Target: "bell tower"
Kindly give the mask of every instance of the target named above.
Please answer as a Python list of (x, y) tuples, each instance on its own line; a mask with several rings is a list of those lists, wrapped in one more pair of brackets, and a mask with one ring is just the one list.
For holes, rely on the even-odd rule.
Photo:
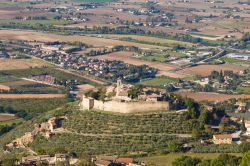
[(117, 97), (120, 92), (122, 87), (122, 83), (121, 79), (118, 79), (117, 82), (116, 93), (116, 95)]

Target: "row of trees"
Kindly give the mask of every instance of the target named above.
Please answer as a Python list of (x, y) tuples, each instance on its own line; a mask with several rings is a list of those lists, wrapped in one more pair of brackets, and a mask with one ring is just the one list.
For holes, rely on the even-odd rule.
[(250, 160), (250, 151), (249, 151), (245, 153), (244, 153), (243, 157), (240, 157), (228, 154), (222, 154), (217, 157), (218, 158), (212, 159), (202, 159), (194, 157), (187, 156), (183, 156), (179, 158), (178, 158), (171, 164), (174, 166), (227, 166), (249, 166)]

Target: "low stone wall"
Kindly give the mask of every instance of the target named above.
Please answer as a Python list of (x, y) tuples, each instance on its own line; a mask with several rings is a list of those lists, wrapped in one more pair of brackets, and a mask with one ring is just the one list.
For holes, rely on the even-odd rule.
[[(88, 103), (90, 100), (87, 98), (83, 98), (82, 104), (85, 109), (92, 109), (92, 108), (104, 111), (116, 112), (123, 113), (143, 112), (156, 111), (165, 110), (169, 110), (169, 103), (165, 101), (152, 102), (144, 101), (132, 102), (128, 102), (110, 101), (104, 102), (97, 100), (91, 101), (93, 104)], [(91, 105), (93, 107), (88, 107)]]

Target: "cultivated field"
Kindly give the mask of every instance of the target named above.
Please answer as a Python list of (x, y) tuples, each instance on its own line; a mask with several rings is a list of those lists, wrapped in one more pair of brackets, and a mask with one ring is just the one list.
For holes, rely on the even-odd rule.
[(1, 84), (3, 85), (11, 87), (21, 86), (26, 85), (30, 85), (37, 84), (35, 82), (24, 80), (19, 80), (17, 81), (5, 82)]
[[(0, 70), (8, 70), (21, 69), (25, 69), (38, 67), (49, 66), (48, 63), (45, 62), (37, 59), (1, 59), (0, 62)], [(1, 31), (0, 34), (1, 36)]]
[(183, 46), (190, 47), (194, 45), (191, 43), (179, 41), (166, 39), (162, 38), (151, 37), (147, 36), (131, 35), (114, 35), (110, 34), (108, 35), (101, 35), (109, 38), (117, 39), (117, 40), (125, 38), (129, 38), (133, 39), (137, 41), (144, 42), (150, 42), (165, 45), (163, 46), (168, 46), (170, 47), (174, 45), (178, 45), (178, 44)]
[(0, 90), (8, 90), (6, 91), (10, 90), (10, 87), (2, 84), (0, 84)]
[(6, 121), (11, 120), (16, 118), (15, 115), (11, 114), (0, 114), (0, 123), (2, 121)]
[(88, 84), (81, 84), (83, 85), (78, 85), (77, 87), (79, 91), (87, 91), (95, 89), (95, 86)]
[(34, 41), (34, 40), (46, 42), (57, 41), (72, 42), (77, 41), (86, 43), (92, 45), (96, 47), (101, 47), (105, 46), (107, 47), (111, 47), (115, 45), (134, 46), (138, 47), (142, 49), (147, 49), (164, 48), (164, 47), (138, 43), (122, 41), (111, 39), (107, 39), (95, 37), (85, 36), (75, 36), (50, 34), (46, 33), (26, 31), (10, 30), (0, 30), (0, 38), (3, 40), (23, 40)]
[(31, 98), (29, 99), (33, 99), (37, 98), (35, 99), (50, 98), (64, 98), (65, 96), (65, 94), (0, 94), (0, 98), (5, 99), (26, 99)]
[(224, 101), (226, 100), (236, 98), (234, 99), (243, 98), (250, 98), (250, 95), (234, 95), (220, 94), (216, 93), (202, 92), (175, 92), (178, 94), (185, 97), (186, 95), (189, 98), (191, 98), (197, 101), (205, 101), (205, 100), (209, 101), (213, 101), (213, 102), (217, 101), (221, 102), (219, 101)]
[(197, 75), (206, 76), (210, 75), (212, 71), (217, 70), (215, 71), (220, 71), (231, 70), (237, 73), (243, 70), (247, 69), (248, 68), (243, 66), (237, 65), (224, 64), (220, 65), (200, 65), (184, 69), (180, 71), (180, 72), (188, 74)]

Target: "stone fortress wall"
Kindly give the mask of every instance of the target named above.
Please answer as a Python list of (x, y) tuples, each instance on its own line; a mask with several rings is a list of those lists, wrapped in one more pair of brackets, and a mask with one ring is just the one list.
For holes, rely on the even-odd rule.
[(109, 101), (105, 101), (105, 102), (97, 100), (83, 96), (82, 101), (82, 107), (89, 110), (92, 109), (96, 109), (104, 111), (114, 112), (123, 113), (144, 112), (154, 111), (169, 110), (169, 102), (165, 101), (144, 101), (128, 102), (114, 101), (116, 100)]

